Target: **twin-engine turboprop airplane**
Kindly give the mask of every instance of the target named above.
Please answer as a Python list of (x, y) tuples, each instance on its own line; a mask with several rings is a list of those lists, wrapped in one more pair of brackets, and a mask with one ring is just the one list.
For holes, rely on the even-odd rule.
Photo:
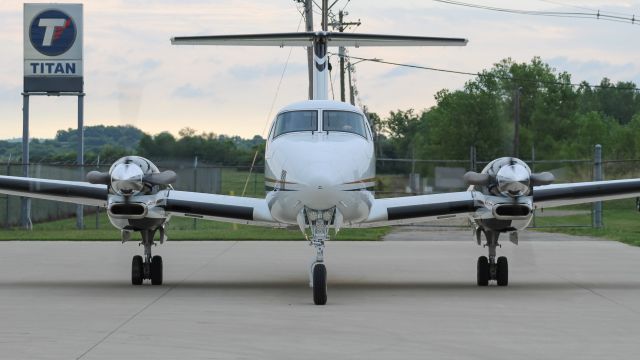
[(361, 109), (344, 103), (328, 100), (328, 46), (393, 46), (466, 45), (466, 39), (315, 32), (303, 33), (182, 37), (172, 39), (173, 44), (307, 46), (314, 48), (314, 99), (291, 104), (279, 111), (270, 127), (265, 156), (265, 174), (266, 198), (262, 199), (179, 191), (171, 188), (176, 176), (172, 171), (161, 172), (147, 159), (131, 156), (116, 161), (108, 173), (90, 172), (87, 176), (88, 183), (20, 177), (0, 176), (0, 193), (105, 207), (112, 224), (122, 231), (123, 241), (129, 239), (132, 231), (141, 231), (145, 257), (135, 256), (132, 262), (132, 284), (139, 285), (147, 278), (155, 285), (162, 284), (162, 259), (150, 253), (157, 232), (161, 243), (166, 239), (165, 226), (171, 215), (266, 226), (298, 226), (317, 251), (309, 273), (315, 304), (321, 305), (327, 302), (327, 276), (323, 252), (331, 228), (337, 231), (344, 227), (372, 227), (460, 217), (469, 218), (474, 227), (477, 241), (481, 245), (483, 233), (489, 256), (480, 256), (477, 265), (477, 284), (484, 287), (494, 279), (500, 287), (508, 284), (508, 266), (506, 257), (496, 257), (499, 234), (509, 233), (512, 242), (517, 243), (517, 233), (531, 222), (533, 209), (640, 196), (640, 179), (577, 183), (552, 185), (553, 175), (549, 173), (533, 174), (524, 162), (515, 158), (501, 158), (493, 161), (480, 173), (468, 172), (464, 178), (470, 186), (468, 191), (396, 198), (376, 199), (372, 190), (375, 184), (375, 161), (372, 132)]

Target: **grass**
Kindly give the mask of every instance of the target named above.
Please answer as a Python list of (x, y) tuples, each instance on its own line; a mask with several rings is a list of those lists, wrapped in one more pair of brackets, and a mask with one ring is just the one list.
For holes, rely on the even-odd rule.
[[(239, 225), (213, 221), (198, 220), (194, 225), (194, 219), (180, 218), (172, 218), (167, 227), (167, 232), (170, 240), (305, 240), (299, 229), (278, 229), (244, 225)], [(35, 224), (32, 231), (17, 229), (0, 230), (0, 241), (15, 240), (83, 240), (110, 241), (120, 241), (120, 232), (110, 224), (106, 215), (102, 214), (99, 218), (99, 228), (95, 229), (95, 215), (87, 215), (85, 219), (86, 230), (75, 230), (75, 218)], [(363, 229), (342, 229), (337, 236), (332, 236), (332, 240), (379, 240), (390, 231), (390, 227), (385, 228)], [(140, 239), (140, 235), (135, 233), (133, 239)]]
[[(559, 227), (568, 224), (578, 224), (591, 225), (591, 214), (554, 217), (536, 217), (536, 226), (545, 228), (534, 229), (537, 231), (552, 232), (574, 235), (598, 237), (617, 241), (636, 246), (640, 246), (640, 214), (635, 209), (635, 200), (632, 199), (613, 201), (603, 203), (603, 220), (604, 226), (601, 230), (591, 227)], [(570, 209), (591, 209), (584, 206), (578, 207), (574, 206)]]

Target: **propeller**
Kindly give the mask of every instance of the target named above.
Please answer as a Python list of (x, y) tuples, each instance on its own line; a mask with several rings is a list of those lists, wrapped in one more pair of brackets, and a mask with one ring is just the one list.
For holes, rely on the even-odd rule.
[(548, 172), (542, 172), (540, 173), (533, 173), (530, 177), (531, 185), (534, 186), (548, 185), (554, 182), (555, 178), (555, 177), (552, 173)]
[(94, 184), (110, 185), (111, 181), (111, 177), (109, 173), (107, 172), (91, 171), (86, 175), (86, 179), (89, 183)]
[(152, 185), (169, 185), (174, 183), (177, 179), (177, 175), (174, 171), (170, 170), (165, 170), (164, 172), (148, 174), (143, 177), (143, 181)]
[(489, 185), (491, 178), (492, 177), (488, 174), (484, 173), (479, 173), (471, 171), (465, 173), (463, 177), (464, 180), (468, 185), (487, 186)]

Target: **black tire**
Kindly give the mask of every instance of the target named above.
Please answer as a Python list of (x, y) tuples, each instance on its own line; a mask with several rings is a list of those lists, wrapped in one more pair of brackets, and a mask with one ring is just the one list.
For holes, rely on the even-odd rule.
[(143, 281), (144, 277), (144, 269), (143, 260), (141, 256), (137, 255), (133, 257), (132, 261), (132, 265), (131, 280), (133, 285), (141, 285)]
[(327, 274), (325, 264), (320, 263), (313, 266), (313, 296), (315, 305), (325, 305), (327, 301)]
[(150, 269), (151, 275), (151, 281), (152, 285), (162, 285), (163, 279), (163, 264), (161, 256), (156, 255), (152, 257), (151, 265)]
[(488, 259), (486, 256), (479, 256), (477, 263), (477, 286), (488, 286), (489, 281), (490, 277), (490, 271)]
[(496, 271), (497, 285), (500, 286), (507, 286), (508, 284), (508, 262), (506, 257), (502, 256), (497, 259), (496, 267), (497, 265)]

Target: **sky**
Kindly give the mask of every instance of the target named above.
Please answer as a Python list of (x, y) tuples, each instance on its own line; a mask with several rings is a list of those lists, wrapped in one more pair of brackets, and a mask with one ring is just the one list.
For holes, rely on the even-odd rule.
[[(307, 99), (306, 51), (302, 48), (172, 46), (169, 39), (173, 36), (276, 32), (289, 32), (305, 29), (299, 6), (294, 0), (91, 0), (84, 2), (85, 125), (133, 125), (152, 135), (165, 131), (175, 134), (187, 126), (201, 132), (243, 136), (264, 135), (266, 126), (278, 109), (290, 103)], [(353, 56), (383, 59), (387, 61), (474, 72), (480, 71), (507, 57), (519, 62), (527, 62), (537, 55), (557, 70), (571, 72), (574, 83), (584, 80), (596, 84), (605, 76), (615, 81), (633, 81), (640, 85), (640, 52), (637, 48), (640, 25), (593, 20), (517, 15), (455, 6), (428, 0), (339, 0), (333, 9), (342, 9), (346, 4), (347, 20), (363, 22), (355, 32), (468, 38), (467, 47), (364, 48), (349, 50)], [(435, 105), (434, 95), (441, 89), (460, 89), (470, 77), (364, 62), (355, 65), (354, 75), (362, 104), (383, 116), (396, 109), (424, 109)], [(0, 122), (0, 139), (22, 137), (23, 1), (0, 0)], [(31, 137), (52, 138), (57, 130), (76, 127), (76, 97), (31, 97)], [(471, 3), (526, 10), (581, 11), (577, 7), (640, 16), (640, 0), (548, 0), (494, 1), (464, 0)], [(338, 80), (335, 76), (335, 97), (339, 99)], [(316, 13), (314, 19), (318, 30), (320, 15)], [(330, 59), (337, 66), (337, 58)]]

